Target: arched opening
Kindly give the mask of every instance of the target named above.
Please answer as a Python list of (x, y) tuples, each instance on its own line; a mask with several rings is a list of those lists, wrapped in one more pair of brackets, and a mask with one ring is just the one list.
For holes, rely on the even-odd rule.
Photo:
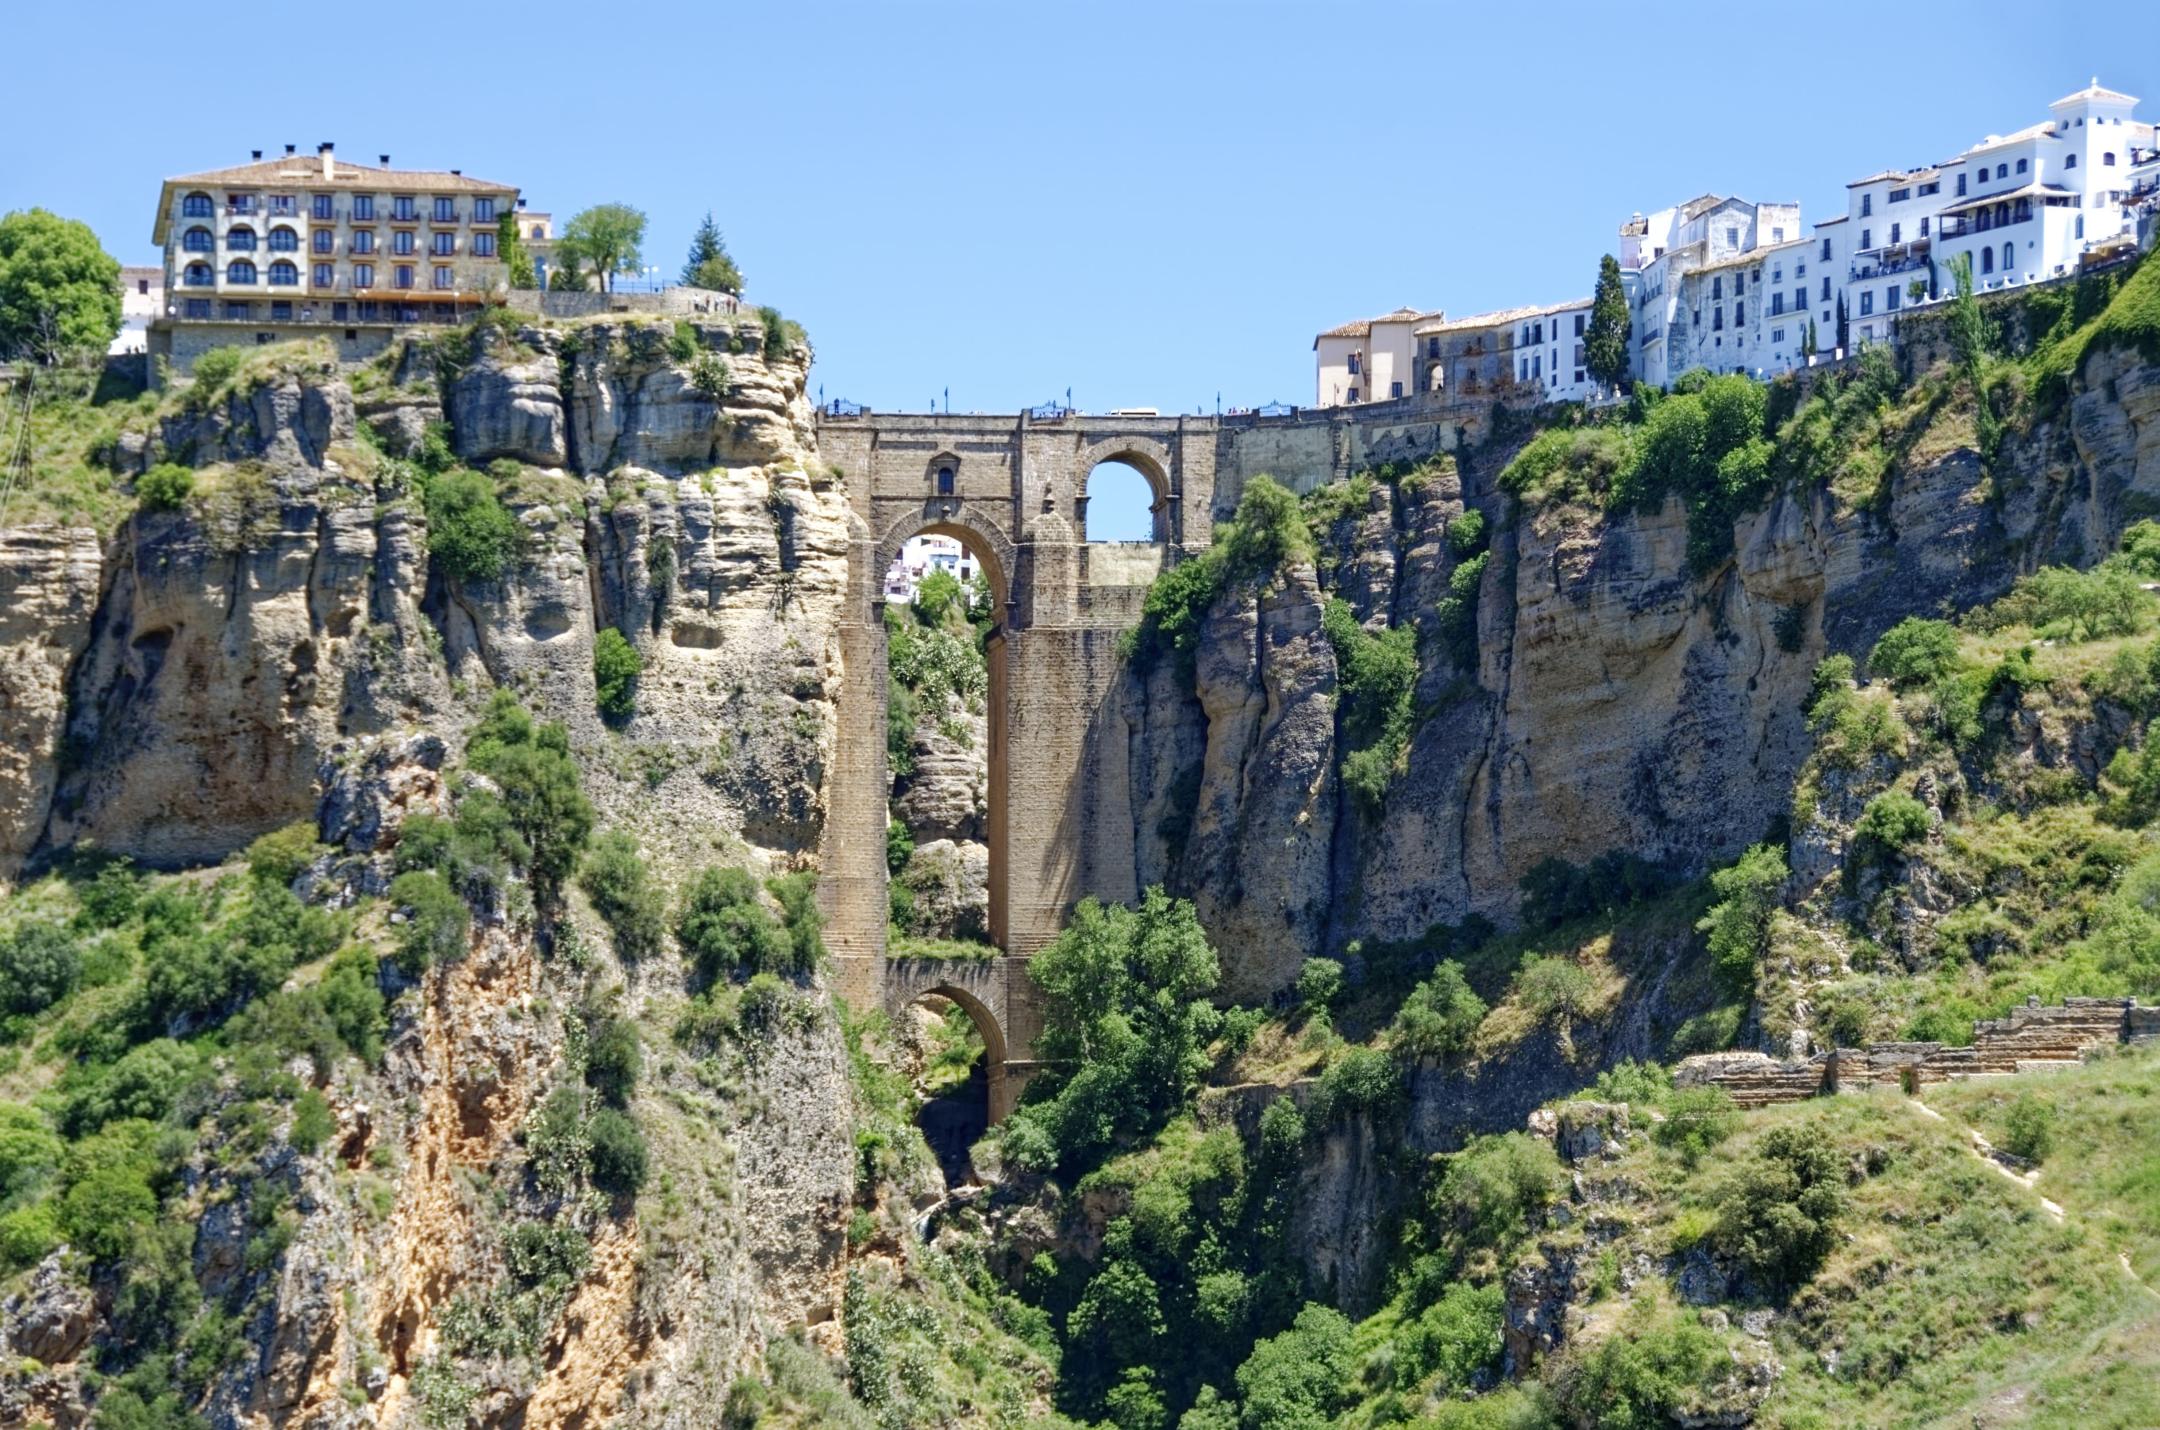
[(948, 1190), (978, 1182), (970, 1151), (988, 1128), (990, 1113), (990, 1051), (996, 1031), (981, 1007), (943, 990), (918, 997), (904, 1009), (894, 1033), (916, 1097), (915, 1123), (933, 1153)]
[(1141, 459), (1131, 455), (1116, 455), (1097, 462), (1087, 474), (1078, 505), (1082, 539), (1091, 542), (1160, 542), (1168, 539), (1167, 522), (1168, 510), (1167, 485), (1151, 465), (1143, 466)]
[(980, 535), (959, 523), (930, 523), (900, 543), (885, 572), (882, 596), (887, 661), (886, 746), (890, 783), (887, 802), (888, 952), (895, 957), (978, 958), (994, 955), (1003, 927), (1005, 866), (1003, 836), (1006, 576)]

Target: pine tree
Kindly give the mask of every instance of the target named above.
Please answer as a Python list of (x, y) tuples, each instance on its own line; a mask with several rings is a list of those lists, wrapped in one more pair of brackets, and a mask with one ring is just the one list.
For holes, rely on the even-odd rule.
[(1618, 263), (1611, 254), (1601, 257), (1588, 330), (1585, 341), (1586, 365), (1591, 375), (1603, 386), (1617, 389), (1628, 377), (1631, 321)]
[(742, 276), (729, 252), (709, 210), (694, 235), (682, 273), (682, 282), (687, 285), (739, 295), (742, 288)]

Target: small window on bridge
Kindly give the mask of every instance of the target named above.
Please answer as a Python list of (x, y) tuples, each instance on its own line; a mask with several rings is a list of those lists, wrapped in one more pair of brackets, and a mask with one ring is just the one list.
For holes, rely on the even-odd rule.
[(936, 472), (936, 484), (937, 494), (941, 496), (950, 496), (955, 494), (955, 474), (952, 468), (948, 466), (941, 466)]

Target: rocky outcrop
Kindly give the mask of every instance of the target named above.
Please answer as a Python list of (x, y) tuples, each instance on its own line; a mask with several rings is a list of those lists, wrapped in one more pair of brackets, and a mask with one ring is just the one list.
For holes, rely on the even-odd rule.
[(0, 889), (17, 874), (43, 828), (62, 765), (62, 744), (68, 717), (69, 681), (74, 665), (89, 642), (103, 572), (98, 534), (88, 529), (38, 526), (0, 530)]
[(981, 940), (987, 938), (989, 909), (989, 853), (984, 844), (940, 839), (916, 846), (898, 879), (910, 897), (909, 931), (930, 937)]
[(903, 822), (918, 841), (954, 840), (979, 843), (984, 837), (988, 797), (987, 778), (988, 723), (983, 711), (969, 712), (957, 697), (951, 697), (944, 715), (935, 719), (919, 713), (911, 744), (913, 771), (902, 780), (893, 804), (894, 817)]
[(447, 386), (447, 412), (458, 456), (476, 464), (506, 458), (537, 466), (559, 468), (567, 463), (568, 451), (564, 405), (559, 385), (560, 366), (543, 333), (528, 331), (513, 339), (494, 326), (484, 326), (475, 336), (476, 359), (461, 370)]

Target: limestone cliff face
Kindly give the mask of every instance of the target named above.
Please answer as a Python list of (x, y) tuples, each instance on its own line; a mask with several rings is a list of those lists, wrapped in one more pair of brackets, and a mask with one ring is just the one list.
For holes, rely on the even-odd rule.
[[(1617, 849), (1696, 871), (1731, 858), (1781, 818), (1808, 747), (1802, 709), (1814, 665), (1829, 651), (1860, 653), (1901, 617), (1962, 609), (2000, 595), (2023, 570), (2110, 550), (2132, 510), (2160, 494), (2160, 370), (2124, 354), (2097, 354), (2063, 418), (2010, 442), (1988, 477), (1970, 446), (1949, 439), (1906, 460), (1864, 510), (1821, 490), (1787, 491), (1735, 523), (1732, 556), (1705, 574), (1689, 568), (1685, 511), (1676, 498), (1657, 511), (1610, 514), (1570, 508), (1518, 515), (1493, 483), (1509, 452), (1489, 452), (1412, 490), (1376, 485), (1370, 501), (1323, 531), (1320, 579), (1294, 569), (1277, 590), (1233, 589), (1213, 610), (1191, 675), (1161, 665), (1128, 678), (1122, 698), (1130, 750), (1136, 875), (1192, 895), (1229, 958), (1232, 985), (1243, 994), (1281, 987), (1304, 957), (1335, 951), (1354, 939), (1409, 937), (1474, 914), (1511, 923), (1523, 874), (1546, 857), (1580, 864)], [(1341, 596), (1368, 628), (1409, 625), (1419, 632), (1418, 723), (1405, 759), (1377, 812), (1334, 793), (1343, 746), (1332, 713), (1335, 667), (1316, 625), (1324, 596)], [(1469, 507), (1482, 510), (1496, 538), (1478, 590), (1474, 663), (1463, 667), (1437, 616), (1457, 562), (1444, 536)], [(1189, 829), (1179, 805), (1199, 790)]]
[(68, 679), (73, 666), (88, 643), (100, 591), (102, 563), (96, 532), (42, 525), (0, 532), (0, 726), (8, 735), (0, 744), (0, 887), (13, 878), (35, 842), (56, 785), (68, 708)]

